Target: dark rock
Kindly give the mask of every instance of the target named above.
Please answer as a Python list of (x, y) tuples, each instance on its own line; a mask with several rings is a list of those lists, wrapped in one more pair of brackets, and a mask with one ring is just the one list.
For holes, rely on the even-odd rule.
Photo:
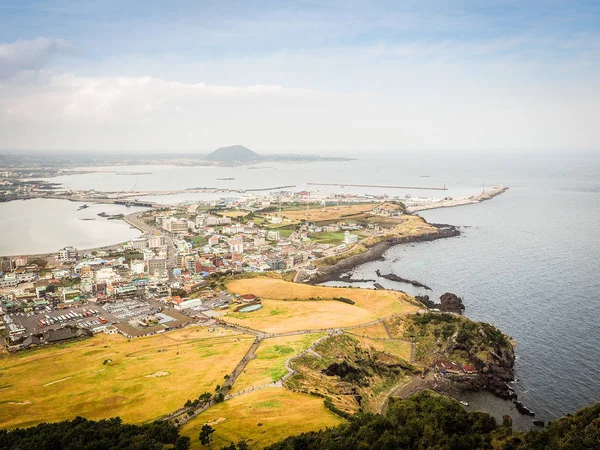
[(520, 402), (519, 401), (515, 401), (514, 404), (517, 409), (521, 414), (531, 416), (535, 416), (535, 412), (534, 414), (530, 409), (525, 406)]
[(440, 298), (440, 310), (447, 312), (453, 312), (461, 314), (464, 312), (465, 308), (462, 299), (454, 294), (450, 293), (444, 293)]
[(545, 422), (540, 420), (533, 420), (533, 425), (541, 427), (543, 427), (545, 426)]
[(429, 297), (428, 295), (418, 295), (414, 298), (430, 309), (438, 309), (445, 312), (451, 312), (461, 314), (464, 312), (465, 308), (462, 299), (454, 294), (450, 293), (444, 293), (440, 298), (440, 303), (438, 304), (434, 303)]
[(416, 287), (421, 287), (427, 290), (431, 291), (431, 288), (418, 281), (406, 279), (392, 273), (388, 274), (383, 274), (382, 275), (378, 268), (375, 272), (377, 275), (379, 277), (387, 279), (391, 281), (400, 282), (410, 284)]

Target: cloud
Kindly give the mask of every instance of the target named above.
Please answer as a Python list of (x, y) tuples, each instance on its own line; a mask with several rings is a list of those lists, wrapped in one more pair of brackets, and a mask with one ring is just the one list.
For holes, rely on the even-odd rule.
[(290, 88), (278, 85), (251, 85), (243, 87), (212, 84), (175, 82), (154, 77), (85, 77), (72, 74), (52, 75), (42, 73), (40, 77), (26, 82), (16, 80), (0, 86), (0, 148), (77, 149), (91, 151), (188, 151), (209, 150), (231, 142), (239, 142), (261, 151), (332, 151), (450, 149), (474, 150), (544, 148), (548, 149), (593, 148), (600, 140), (597, 103), (586, 86), (563, 89), (525, 86), (515, 87), (509, 91), (480, 87), (467, 90), (441, 89), (435, 92), (414, 91), (371, 93), (330, 92)]
[(44, 37), (39, 37), (32, 40), (17, 40), (16, 42), (7, 44), (0, 44), (0, 79), (12, 77), (23, 71), (33, 71), (41, 69), (50, 61), (61, 54), (70, 53), (74, 51), (74, 47), (67, 41), (59, 39), (52, 39)]

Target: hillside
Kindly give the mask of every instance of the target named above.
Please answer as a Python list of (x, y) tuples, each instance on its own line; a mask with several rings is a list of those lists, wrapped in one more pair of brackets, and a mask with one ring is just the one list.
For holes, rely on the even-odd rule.
[(220, 147), (205, 157), (206, 160), (221, 162), (250, 162), (262, 160), (262, 156), (242, 145), (232, 145), (234, 146)]

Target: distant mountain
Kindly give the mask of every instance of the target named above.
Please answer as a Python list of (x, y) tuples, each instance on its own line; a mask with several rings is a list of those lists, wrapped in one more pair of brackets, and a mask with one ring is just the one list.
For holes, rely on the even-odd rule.
[(205, 157), (206, 160), (222, 162), (250, 162), (262, 160), (262, 156), (242, 145), (232, 145), (234, 146), (220, 147)]

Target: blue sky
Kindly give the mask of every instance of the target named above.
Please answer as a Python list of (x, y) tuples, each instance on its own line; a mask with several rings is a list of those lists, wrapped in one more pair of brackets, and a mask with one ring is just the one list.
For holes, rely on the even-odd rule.
[(449, 149), (481, 150), (590, 149), (599, 148), (600, 52), (600, 2), (552, 1), (417, 1), (413, 2), (303, 1), (292, 2), (254, 1), (3, 1), (0, 5), (0, 148), (36, 148), (102, 150), (204, 150), (236, 142), (267, 151), (331, 151)]

